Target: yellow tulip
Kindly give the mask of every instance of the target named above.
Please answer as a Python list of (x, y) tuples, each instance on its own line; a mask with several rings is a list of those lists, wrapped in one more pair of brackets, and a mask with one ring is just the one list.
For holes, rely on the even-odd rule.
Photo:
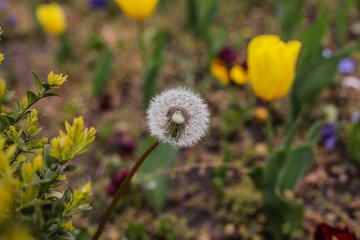
[(44, 30), (52, 34), (56, 35), (60, 35), (64, 33), (66, 29), (67, 25), (65, 14), (63, 10), (59, 4), (55, 3), (51, 3), (49, 4), (41, 4), (37, 7), (36, 11), (36, 15), (37, 19)]
[(260, 98), (268, 101), (280, 98), (284, 96), (289, 92), (295, 77), (295, 67), (302, 43), (298, 41), (290, 41), (286, 43), (282, 42), (278, 36), (270, 35), (260, 35), (251, 40), (248, 47), (248, 74), (250, 83), (256, 96)]
[(150, 16), (154, 11), (159, 0), (115, 0), (115, 1), (126, 15), (136, 20), (142, 20)]

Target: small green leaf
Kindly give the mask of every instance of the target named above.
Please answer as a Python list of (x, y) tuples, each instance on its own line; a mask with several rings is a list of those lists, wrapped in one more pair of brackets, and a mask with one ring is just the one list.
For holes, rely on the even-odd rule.
[(72, 233), (74, 236), (76, 240), (89, 240), (90, 238), (88, 231), (88, 229), (86, 228), (80, 228), (82, 229), (77, 229), (73, 231), (72, 232)]
[(78, 168), (76, 166), (72, 165), (68, 165), (64, 168), (63, 172), (69, 172), (74, 171)]
[(312, 161), (313, 155), (312, 150), (310, 146), (302, 146), (291, 150), (289, 153), (285, 162), (279, 173), (279, 177), (277, 183), (277, 190), (282, 194), (286, 190), (295, 191), (296, 186), (298, 182), (304, 175), (308, 169)]
[[(157, 174), (155, 173), (160, 169), (168, 169), (174, 167), (177, 158), (178, 152), (176, 148), (169, 144), (165, 144), (161, 143), (147, 158), (141, 166), (139, 170), (139, 173), (150, 175), (153, 174), (150, 178), (144, 178), (140, 180), (140, 184), (144, 189), (147, 197), (150, 203), (154, 206), (156, 210), (160, 210), (164, 205), (166, 201), (167, 195), (168, 190), (170, 186), (170, 175), (165, 173)], [(139, 148), (138, 155), (146, 150), (154, 140), (153, 138), (149, 137), (142, 142)]]
[(100, 60), (99, 61), (96, 66), (92, 81), (92, 88), (93, 92), (95, 95), (99, 95), (106, 89), (108, 81), (109, 80), (112, 73), (113, 67), (113, 62), (114, 58), (113, 54), (110, 49), (111, 48), (105, 48)]
[(55, 96), (62, 98), (60, 95), (54, 93), (48, 92), (50, 93), (46, 93), (41, 97), (43, 98)]
[(18, 111), (21, 111), (21, 106), (19, 101), (16, 97), (14, 98), (16, 102), (18, 107)]
[(306, 142), (311, 145), (317, 143), (315, 142), (319, 141), (321, 134), (321, 130), (323, 125), (323, 121), (319, 121), (314, 124), (313, 124), (307, 134), (306, 138)]
[(42, 129), (43, 128), (40, 128), (36, 129), (32, 134), (31, 132), (30, 137), (36, 136)]
[(349, 140), (348, 149), (349, 147), (350, 152), (355, 159), (360, 163), (360, 126), (358, 122), (354, 122), (356, 123), (353, 123), (350, 129)]
[(271, 114), (269, 111), (269, 114), (266, 125), (266, 136), (268, 145), (268, 149), (269, 153), (272, 153), (274, 150), (273, 132), (273, 123)]
[(49, 180), (52, 179), (54, 174), (53, 171), (52, 171), (49, 169), (48, 169), (45, 174), (45, 180)]
[(28, 104), (30, 105), (36, 102), (38, 98), (37, 98), (36, 94), (29, 90), (27, 92), (27, 96)]
[(46, 234), (45, 233), (41, 233), (39, 236), (39, 240), (48, 240), (48, 238)]
[(34, 71), (32, 71), (32, 73), (36, 82), (36, 85), (38, 94), (39, 94), (43, 86), (40, 79)]
[(6, 117), (10, 124), (13, 124), (15, 120), (14, 118), (5, 113), (1, 113), (1, 117), (2, 116)]
[(69, 232), (65, 231), (59, 231), (57, 232), (51, 236), (53, 238), (51, 239), (64, 240), (76, 240), (74, 236)]

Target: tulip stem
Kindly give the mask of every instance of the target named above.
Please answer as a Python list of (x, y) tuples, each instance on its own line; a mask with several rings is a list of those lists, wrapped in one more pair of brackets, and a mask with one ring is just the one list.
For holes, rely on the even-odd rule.
[(159, 142), (159, 140), (155, 140), (136, 162), (120, 186), (110, 204), (104, 216), (101, 221), (93, 238), (93, 240), (98, 240), (100, 237), (109, 219), (114, 211), (118, 201), (124, 194), (127, 189), (130, 182), (132, 178), (141, 165), (150, 153), (158, 146)]
[(268, 117), (266, 127), (266, 134), (268, 145), (268, 152), (271, 153), (272, 153), (274, 149), (273, 134), (273, 123), (272, 118), (271, 109), (268, 104)]
[(145, 52), (144, 35), (144, 23), (143, 21), (139, 21), (138, 24), (138, 40), (139, 48), (141, 59), (142, 66), (146, 65), (145, 64)]

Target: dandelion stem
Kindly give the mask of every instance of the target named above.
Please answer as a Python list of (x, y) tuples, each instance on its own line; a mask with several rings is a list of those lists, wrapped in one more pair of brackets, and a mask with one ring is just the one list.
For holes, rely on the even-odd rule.
[(118, 201), (123, 195), (128, 187), (129, 184), (132, 178), (138, 169), (150, 153), (158, 146), (159, 142), (159, 140), (155, 140), (149, 147), (136, 162), (120, 186), (115, 195), (98, 227), (96, 232), (93, 238), (93, 240), (98, 240), (100, 237), (110, 217), (114, 211)]

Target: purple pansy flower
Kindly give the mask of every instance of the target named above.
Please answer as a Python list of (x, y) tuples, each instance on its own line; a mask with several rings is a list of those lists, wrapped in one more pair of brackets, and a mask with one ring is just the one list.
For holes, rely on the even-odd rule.
[(123, 170), (119, 170), (113, 173), (110, 184), (108, 186), (106, 190), (107, 195), (110, 196), (114, 196), (124, 180), (125, 180), (126, 176), (129, 174), (130, 170), (131, 169), (121, 169)]
[(220, 50), (220, 51), (217, 55), (217, 59), (219, 59), (224, 62), (228, 65), (232, 65), (237, 58), (237, 54), (235, 50), (229, 47), (225, 47)]
[(129, 157), (133, 155), (135, 151), (136, 147), (136, 145), (134, 141), (130, 139), (124, 138), (122, 133), (120, 132), (115, 132), (113, 135), (108, 138), (107, 143), (107, 148), (109, 151), (113, 151), (117, 152), (120, 156), (125, 157)]
[(327, 123), (323, 125), (321, 133), (321, 142), (323, 143), (327, 150), (332, 151), (335, 147), (338, 137), (338, 128), (339, 128), (337, 123)]
[(103, 9), (107, 7), (108, 7), (108, 1), (104, 0), (88, 0), (88, 2), (92, 8), (97, 9)]
[(356, 67), (356, 64), (354, 60), (350, 58), (344, 58), (342, 59), (341, 59), (338, 65), (338, 71), (343, 74), (351, 74), (355, 71)]

